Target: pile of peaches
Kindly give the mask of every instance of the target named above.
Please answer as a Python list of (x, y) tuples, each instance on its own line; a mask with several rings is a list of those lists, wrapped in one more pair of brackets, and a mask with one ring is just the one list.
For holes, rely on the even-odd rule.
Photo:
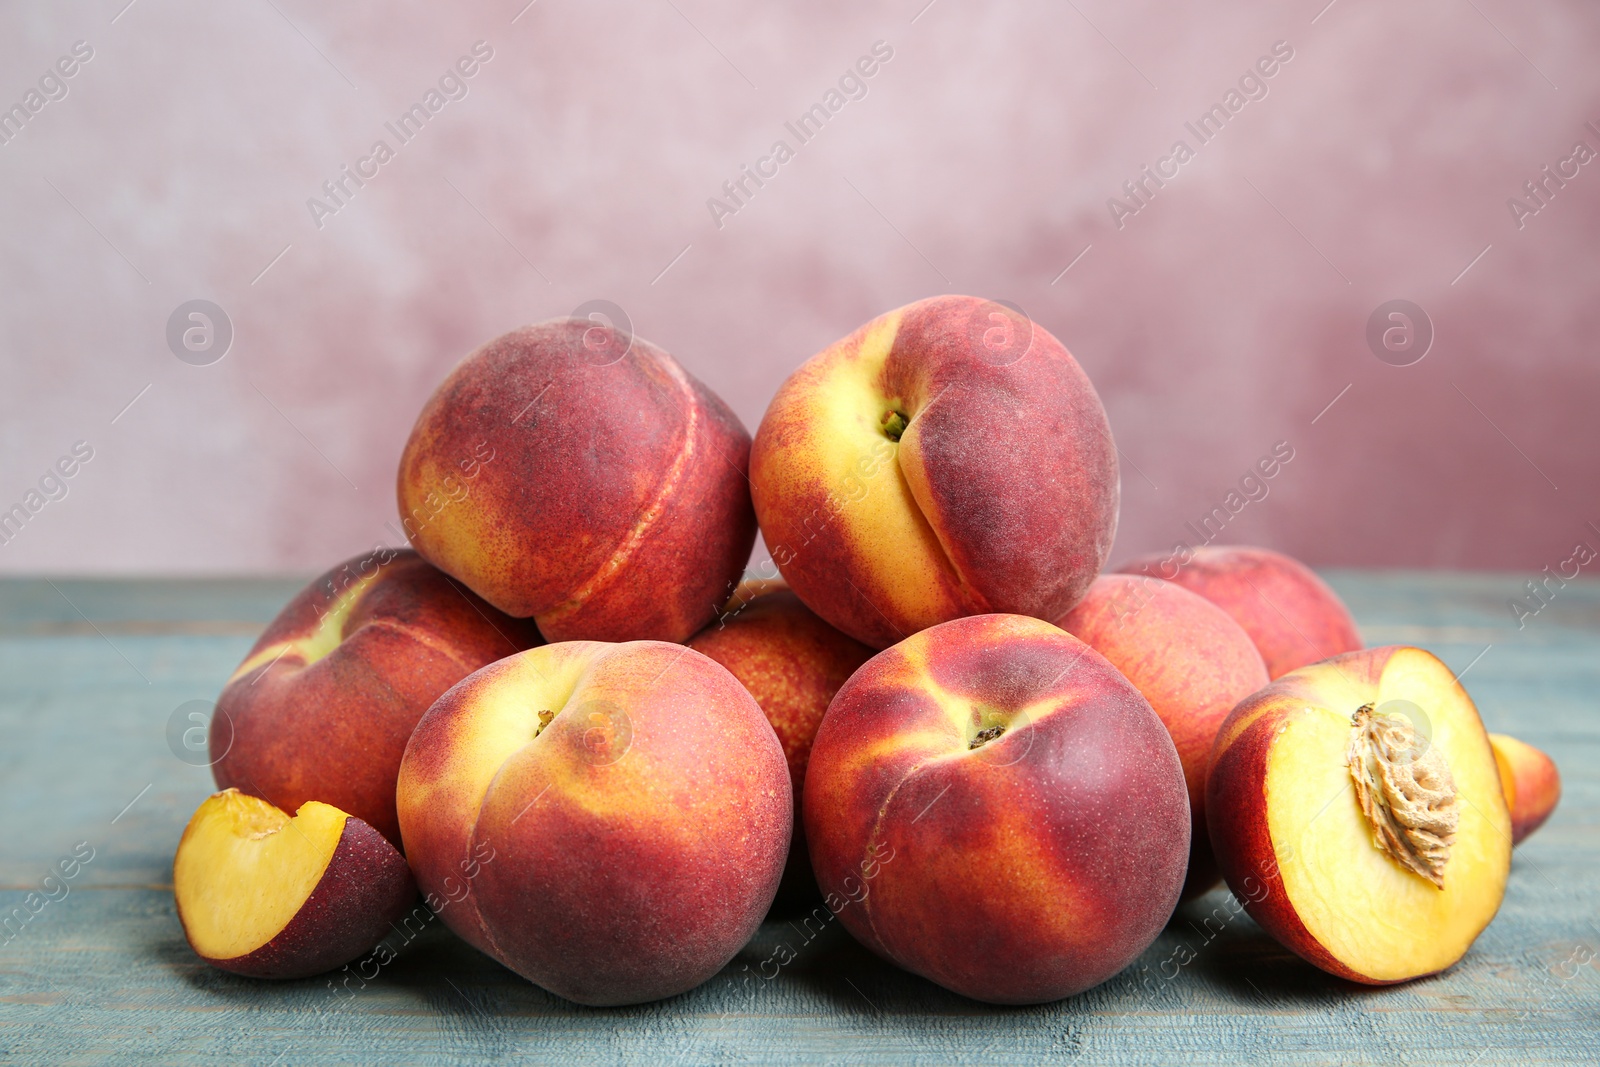
[[(173, 872), (178, 913), (193, 951), (217, 968), (261, 978), (304, 977), (351, 963), (422, 907), (470, 944), (545, 989), (586, 1005), (619, 1005), (669, 997), (707, 981), (745, 946), (775, 901), (842, 925), (875, 954), (961, 994), (992, 1003), (1038, 1003), (1069, 996), (1109, 979), (1148, 948), (1180, 903), (1225, 882), (1266, 932), (1319, 968), (1359, 983), (1394, 983), (1450, 968), (1498, 911), (1514, 846), (1554, 809), (1560, 780), (1544, 753), (1489, 733), (1452, 670), (1418, 647), (1365, 648), (1345, 606), (1309, 568), (1266, 549), (1183, 546), (1103, 575), (1120, 506), (1117, 454), (1102, 404), (1081, 367), (1053, 336), (1008, 305), (945, 295), (883, 314), (807, 361), (780, 387), (753, 439), (728, 407), (660, 348), (602, 321), (557, 320), (516, 330), (466, 356), (424, 406), (399, 463), (397, 501), (411, 550), (379, 549), (332, 569), (289, 602), (224, 686), (209, 735), (217, 786), (184, 830)], [(745, 581), (758, 524), (777, 570)]]

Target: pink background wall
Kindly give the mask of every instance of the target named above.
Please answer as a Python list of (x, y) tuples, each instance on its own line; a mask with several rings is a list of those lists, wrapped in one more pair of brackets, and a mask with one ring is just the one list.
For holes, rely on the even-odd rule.
[[(604, 297), (728, 400), (753, 430), (776, 385), (805, 357), (880, 311), (945, 290), (1014, 301), (1068, 344), (1098, 385), (1124, 458), (1122, 523), (1114, 559), (1172, 545), (1280, 440), (1295, 457), (1229, 525), (1227, 539), (1273, 544), (1315, 563), (1537, 569), (1566, 559), (1579, 538), (1600, 546), (1600, 359), (1600, 160), (1585, 165), (1519, 228), (1506, 201), (1583, 141), (1600, 151), (1600, 9), (1586, 0), (1179, 4), (812, 3), (789, 5), (543, 0), (421, 5), (109, 0), (95, 4), (9, 6), (0, 17), (0, 106), (19, 101), (81, 39), (94, 53), (0, 152), (0, 509), (16, 503), (80, 440), (94, 455), (0, 552), (0, 570), (70, 572), (310, 571), (394, 536), (393, 470), (416, 409), (454, 360), (497, 333)], [(1400, 368), (1379, 362), (1364, 340), (1369, 312), (1396, 297), (1424, 307), (1437, 336), (1422, 362)], [(191, 298), (212, 299), (229, 313), (236, 339), (220, 363), (190, 367), (167, 350), (167, 316)], [(894, 55), (807, 145), (784, 130), (881, 39)], [(405, 146), (384, 129), (481, 39), (494, 54)], [(1281, 40), (1294, 55), (1204, 146), (1185, 129)], [(382, 137), (396, 155), (319, 229), (305, 202)], [(1106, 202), (1182, 137), (1197, 153), (1119, 230)], [(781, 137), (798, 151), (719, 229), (706, 202)]]

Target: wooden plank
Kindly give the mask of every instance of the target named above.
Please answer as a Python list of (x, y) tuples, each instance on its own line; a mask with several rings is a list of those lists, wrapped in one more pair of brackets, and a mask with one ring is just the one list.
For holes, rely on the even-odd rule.
[[(1553, 821), (1518, 851), (1503, 910), (1463, 962), (1441, 977), (1376, 991), (1326, 977), (1275, 945), (1219, 891), (1181, 910), (1167, 930), (1128, 972), (1080, 997), (1044, 1007), (1005, 1010), (970, 1002), (876, 960), (832, 922), (808, 941), (801, 923), (773, 920), (724, 972), (698, 990), (664, 1003), (605, 1012), (577, 1007), (544, 993), (460, 943), (435, 921), (410, 942), (395, 935), (396, 960), (363, 982), (358, 973), (282, 984), (243, 980), (201, 965), (185, 946), (169, 892), (171, 854), (187, 817), (211, 787), (209, 771), (182, 763), (166, 743), (167, 718), (183, 701), (210, 699), (296, 582), (0, 582), (0, 809), (7, 815), (0, 853), (0, 914), (21, 903), (80, 841), (95, 850), (62, 899), (47, 904), (0, 949), (0, 1061), (69, 1063), (128, 1060), (243, 1063), (561, 1061), (678, 1064), (711, 1062), (1240, 1064), (1428, 1064), (1593, 1063), (1600, 1012), (1600, 744), (1600, 583), (1573, 583), (1520, 631), (1505, 601), (1521, 592), (1522, 576), (1334, 573), (1329, 578), (1351, 604), (1369, 642), (1412, 641), (1433, 649), (1464, 677), (1492, 728), (1515, 733), (1553, 752), (1563, 768), (1566, 795)], [(785, 944), (796, 956), (786, 967), (771, 963)]]

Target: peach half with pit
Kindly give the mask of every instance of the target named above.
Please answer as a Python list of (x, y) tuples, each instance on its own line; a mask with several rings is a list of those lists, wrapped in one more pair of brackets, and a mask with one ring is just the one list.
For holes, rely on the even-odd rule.
[(204, 800), (186, 827), (175, 856), (173, 874), (177, 913), (194, 953), (215, 967), (245, 976), (282, 979), (306, 977), (337, 968), (365, 954), (380, 942), (414, 901), (418, 890), (405, 860), (386, 839), (365, 822), (325, 803), (309, 801), (292, 816), (265, 801), (228, 788)]
[(1390, 646), (1351, 653), (1293, 671), (1243, 701), (1233, 710), (1217, 737), (1208, 773), (1207, 812), (1212, 846), (1228, 884), (1253, 918), (1283, 945), (1329, 973), (1368, 984), (1396, 983), (1442, 971), (1459, 960), (1497, 912), (1505, 890), (1512, 846), (1511, 823), (1491, 743), (1472, 701), (1448, 667), (1424, 649)]

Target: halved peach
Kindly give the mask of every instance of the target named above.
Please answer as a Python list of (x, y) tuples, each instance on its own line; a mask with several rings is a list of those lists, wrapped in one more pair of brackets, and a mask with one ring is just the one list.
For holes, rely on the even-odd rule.
[(186, 828), (174, 859), (174, 888), (178, 914), (191, 948), (205, 961), (225, 971), (261, 978), (301, 978), (342, 966), (372, 949), (413, 902), (417, 889), (406, 861), (386, 839), (364, 821), (315, 800), (302, 805), (294, 817), (263, 800), (227, 788), (203, 801)]
[(1511, 814), (1513, 845), (1518, 844), (1540, 827), (1554, 810), (1560, 798), (1561, 789), (1559, 772), (1552, 758), (1535, 747), (1505, 734), (1490, 734), (1506, 800)]
[(1511, 823), (1490, 741), (1470, 698), (1444, 663), (1420, 648), (1388, 647), (1349, 653), (1291, 672), (1241, 702), (1223, 724), (1214, 747), (1207, 782), (1207, 815), (1213, 849), (1230, 887), (1256, 921), (1284, 945), (1328, 972), (1368, 984), (1394, 983), (1442, 971), (1460, 959), (1499, 909), (1510, 867)]

